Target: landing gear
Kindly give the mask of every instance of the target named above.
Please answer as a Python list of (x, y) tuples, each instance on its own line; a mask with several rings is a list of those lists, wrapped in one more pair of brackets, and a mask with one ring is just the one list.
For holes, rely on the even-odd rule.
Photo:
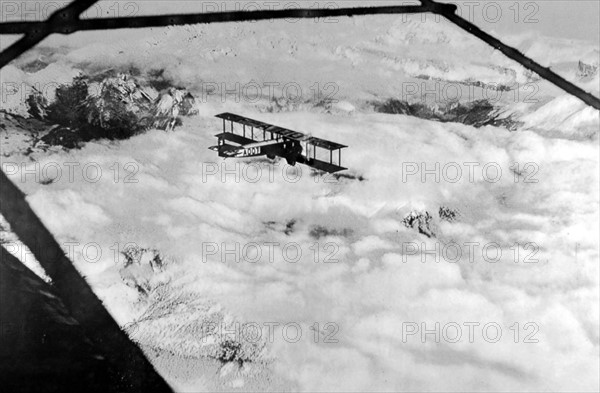
[(291, 166), (295, 166), (298, 161), (302, 158), (301, 154), (303, 150), (302, 146), (298, 143), (293, 143), (291, 147), (290, 145), (285, 151), (286, 155), (285, 156), (287, 163)]
[(271, 154), (267, 154), (267, 158), (272, 159), (270, 160), (275, 160), (276, 156), (276, 155)]
[(294, 159), (290, 157), (286, 157), (286, 162), (287, 160), (288, 165), (293, 166), (295, 166), (296, 162), (296, 159)]

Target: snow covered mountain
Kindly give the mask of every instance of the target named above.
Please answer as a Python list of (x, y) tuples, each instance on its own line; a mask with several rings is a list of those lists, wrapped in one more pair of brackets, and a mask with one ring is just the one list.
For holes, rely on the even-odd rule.
[[(508, 390), (598, 390), (599, 342), (598, 253), (599, 113), (448, 24), (403, 17), (364, 17), (328, 23), (311, 21), (232, 24), (160, 29), (133, 33), (114, 43), (54, 42), (60, 51), (34, 50), (2, 71), (3, 97), (0, 164), (7, 175), (26, 193), (31, 204), (116, 319), (147, 354), (160, 373), (177, 390), (427, 391)], [(226, 110), (349, 145), (343, 164), (351, 169), (341, 177), (321, 176), (304, 167), (290, 168), (282, 162), (220, 160), (209, 149), (222, 124), (213, 116)], [(133, 113), (141, 129), (120, 138), (87, 137), (75, 150), (55, 138), (44, 150), (35, 144), (54, 129), (47, 112), (65, 86), (75, 86), (84, 76), (86, 121), (68, 132), (85, 133), (114, 114)], [(598, 48), (583, 42), (558, 42), (539, 37), (511, 37), (512, 44), (598, 96)], [(17, 241), (7, 236), (7, 249), (39, 272)], [(177, 124), (172, 133), (163, 130), (168, 124)]]

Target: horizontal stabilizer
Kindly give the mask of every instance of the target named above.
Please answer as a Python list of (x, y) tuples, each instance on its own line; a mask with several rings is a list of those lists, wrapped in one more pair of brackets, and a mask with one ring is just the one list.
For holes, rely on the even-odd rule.
[(215, 135), (217, 138), (222, 139), (238, 144), (242, 146), (254, 143), (256, 143), (256, 141), (233, 133), (225, 132), (227, 133), (223, 133)]

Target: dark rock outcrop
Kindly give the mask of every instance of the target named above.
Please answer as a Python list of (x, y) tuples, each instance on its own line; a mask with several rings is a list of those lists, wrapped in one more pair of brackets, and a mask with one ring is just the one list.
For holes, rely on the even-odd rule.
[(449, 222), (453, 222), (457, 221), (460, 217), (460, 213), (458, 210), (450, 208), (445, 206), (441, 206), (438, 211), (438, 214), (441, 220)]
[(598, 67), (597, 65), (593, 65), (587, 64), (579, 60), (578, 65), (578, 71), (577, 76), (583, 78), (592, 77), (596, 75), (598, 71)]
[(36, 89), (27, 99), (30, 115), (34, 118), (57, 126), (40, 140), (47, 145), (54, 146), (58, 145), (67, 148), (74, 148), (85, 142), (98, 139), (120, 140), (128, 138), (153, 128), (169, 131), (181, 124), (181, 116), (189, 116), (196, 113), (196, 100), (187, 90), (170, 87), (162, 95), (149, 85), (143, 85), (141, 81), (130, 75), (108, 71), (95, 76), (79, 75), (72, 84), (59, 87), (56, 91), (56, 98), (50, 102)]
[(412, 211), (403, 218), (403, 224), (408, 228), (412, 228), (418, 230), (419, 233), (424, 235), (430, 238), (436, 238), (435, 230), (433, 222), (433, 218), (430, 213), (426, 211), (422, 212)]
[(383, 102), (372, 103), (376, 111), (382, 113), (407, 115), (430, 120), (444, 122), (455, 122), (473, 126), (477, 128), (490, 125), (515, 130), (520, 124), (510, 116), (503, 116), (499, 109), (486, 100), (480, 100), (465, 103), (453, 102), (443, 104), (411, 103), (393, 98)]

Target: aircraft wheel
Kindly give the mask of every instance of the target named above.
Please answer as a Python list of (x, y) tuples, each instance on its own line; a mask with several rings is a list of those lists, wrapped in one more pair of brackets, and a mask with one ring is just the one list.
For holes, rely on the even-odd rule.
[(277, 157), (274, 155), (268, 154), (267, 157), (268, 158), (272, 160), (273, 160)]

